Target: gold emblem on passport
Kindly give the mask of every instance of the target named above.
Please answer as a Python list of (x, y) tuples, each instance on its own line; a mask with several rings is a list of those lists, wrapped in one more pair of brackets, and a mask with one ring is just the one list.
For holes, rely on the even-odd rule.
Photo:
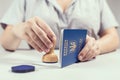
[(76, 41), (70, 41), (70, 47), (69, 45), (70, 51), (70, 53), (73, 53), (75, 50), (77, 46)]
[[(81, 46), (83, 42), (82, 38), (81, 40), (80, 38), (78, 44), (77, 41), (73, 40), (72, 41), (66, 40), (64, 42), (64, 56), (68, 56), (66, 55), (71, 54), (75, 52), (76, 50), (77, 49), (81, 49), (83, 47)], [(77, 48), (77, 47), (78, 47), (79, 48)]]

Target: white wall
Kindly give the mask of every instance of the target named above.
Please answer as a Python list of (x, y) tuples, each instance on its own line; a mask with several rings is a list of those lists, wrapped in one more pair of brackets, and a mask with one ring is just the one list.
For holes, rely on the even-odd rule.
[[(120, 37), (120, 0), (108, 0), (108, 4), (109, 2), (110, 7), (112, 10), (119, 24), (118, 32)], [(120, 46), (119, 47), (120, 49)]]
[(117, 20), (118, 20), (118, 21), (120, 25), (120, 0), (108, 0), (108, 2), (111, 8), (115, 15)]

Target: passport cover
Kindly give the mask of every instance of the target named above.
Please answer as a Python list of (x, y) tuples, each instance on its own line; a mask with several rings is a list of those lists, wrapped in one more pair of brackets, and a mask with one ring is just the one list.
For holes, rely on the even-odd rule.
[(60, 43), (61, 41), (60, 50), (60, 56), (61, 68), (63, 68), (64, 67), (72, 64), (79, 61), (78, 59), (78, 55), (82, 48), (84, 47), (86, 38), (87, 30), (83, 29), (63, 29), (61, 32), (61, 38)]

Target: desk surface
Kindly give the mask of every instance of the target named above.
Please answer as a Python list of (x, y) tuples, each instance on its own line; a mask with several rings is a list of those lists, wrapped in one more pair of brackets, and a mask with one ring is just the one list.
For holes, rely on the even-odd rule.
[[(60, 80), (120, 80), (120, 51), (119, 49), (115, 51), (108, 54), (101, 55), (97, 56), (97, 58), (91, 61), (86, 62), (76, 63), (67, 67), (63, 68), (61, 68), (59, 67), (59, 63), (51, 64), (46, 64), (41, 62), (41, 58), (44, 53), (40, 53), (34, 50), (18, 50), (15, 52), (10, 52), (4, 51), (4, 50), (0, 48), (0, 80), (57, 80), (55, 79)], [(20, 74), (22, 73), (12, 73), (11, 71), (11, 67), (16, 65), (20, 65), (22, 64), (26, 64), (33, 65), (37, 68), (36, 69), (34, 72), (26, 73)], [(59, 51), (57, 50), (54, 51), (56, 52), (54, 53), (59, 54)]]

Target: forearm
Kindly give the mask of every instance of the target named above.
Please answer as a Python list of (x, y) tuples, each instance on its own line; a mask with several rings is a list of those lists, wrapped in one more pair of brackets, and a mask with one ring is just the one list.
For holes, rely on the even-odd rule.
[(117, 33), (109, 33), (111, 34), (106, 34), (99, 39), (97, 40), (98, 46), (99, 44), (100, 54), (101, 54), (109, 52), (114, 50), (117, 49), (120, 43), (119, 42), (119, 37)]
[(11, 26), (7, 26), (7, 27), (3, 33), (1, 37), (1, 43), (4, 48), (8, 50), (16, 50), (18, 47), (21, 41), (20, 39), (15, 36), (12, 30), (13, 27)]

